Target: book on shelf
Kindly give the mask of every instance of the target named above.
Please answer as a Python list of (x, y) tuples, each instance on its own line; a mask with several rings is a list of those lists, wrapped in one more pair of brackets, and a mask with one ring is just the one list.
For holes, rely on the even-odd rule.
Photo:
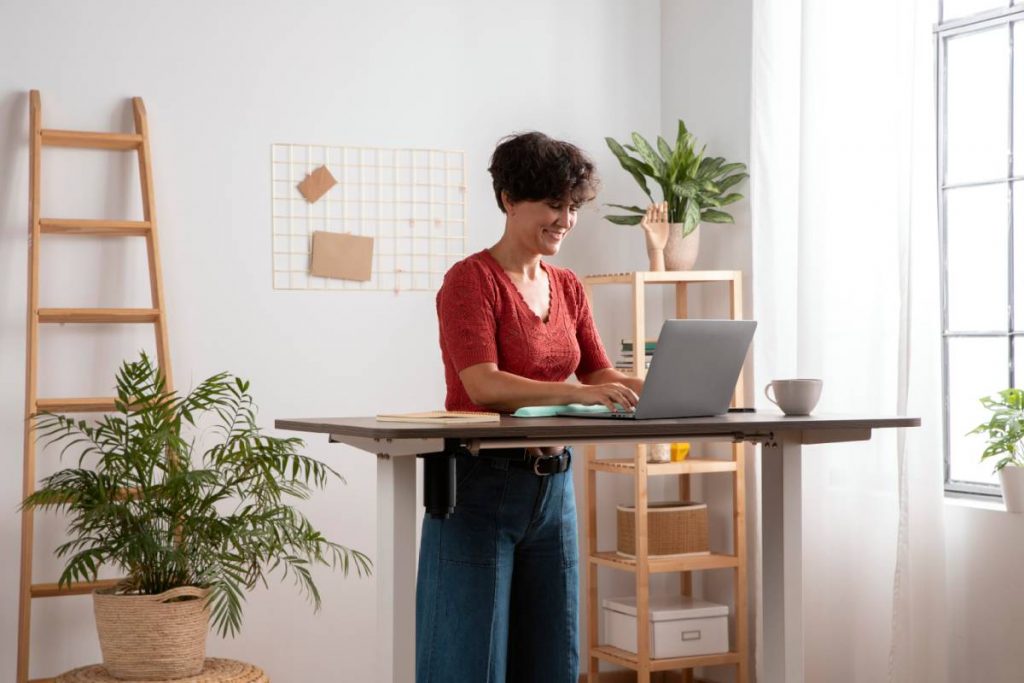
[(376, 416), (376, 421), (387, 422), (396, 422), (442, 424), (490, 423), (499, 422), (501, 417), (499, 413), (491, 412), (461, 411), (448, 411), (438, 410), (420, 412), (388, 414), (380, 414)]
[[(634, 343), (632, 339), (624, 338), (620, 341), (622, 351), (632, 353), (634, 347)], [(657, 339), (648, 339), (645, 343), (645, 349), (646, 353), (651, 354), (657, 346)]]
[[(615, 362), (614, 367), (617, 369), (626, 369), (631, 370), (635, 367), (632, 359), (623, 359)], [(651, 364), (651, 358), (647, 357), (644, 367), (649, 368)]]

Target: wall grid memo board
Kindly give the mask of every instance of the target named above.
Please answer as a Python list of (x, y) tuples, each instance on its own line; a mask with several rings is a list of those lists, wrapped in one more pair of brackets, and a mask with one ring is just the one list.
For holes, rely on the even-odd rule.
[[(378, 291), (430, 291), (438, 289), (448, 268), (466, 255), (467, 195), (465, 152), (454, 150), (281, 144), (272, 144), (272, 248), (273, 286), (275, 290)], [(357, 235), (374, 238), (372, 272), (369, 281), (353, 281), (313, 276), (309, 273), (313, 233), (319, 231)], [(338, 182), (314, 202), (307, 201), (297, 187), (308, 176), (323, 165)]]

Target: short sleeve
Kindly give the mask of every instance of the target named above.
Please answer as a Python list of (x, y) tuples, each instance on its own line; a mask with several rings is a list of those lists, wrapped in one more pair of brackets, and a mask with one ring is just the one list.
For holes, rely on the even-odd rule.
[(450, 269), (437, 296), (437, 310), (442, 353), (447, 355), (456, 372), (480, 363), (498, 363), (496, 339), (496, 295), (495, 288), (481, 268), (469, 263), (462, 263)]
[(575, 375), (580, 378), (602, 369), (613, 366), (606, 353), (598, 333), (593, 319), (589, 302), (585, 294), (582, 284), (574, 274), (569, 271), (570, 285), (573, 291), (576, 307), (576, 336), (580, 351), (580, 361), (575, 371)]

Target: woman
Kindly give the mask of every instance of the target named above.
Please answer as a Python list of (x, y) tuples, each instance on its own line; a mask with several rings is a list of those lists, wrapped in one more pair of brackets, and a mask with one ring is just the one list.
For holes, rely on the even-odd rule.
[[(483, 450), (479, 455), (457, 457), (457, 505), (450, 519), (424, 518), (417, 590), (417, 679), (418, 683), (576, 683), (578, 674), (578, 571), (575, 500), (568, 448)], [(597, 179), (593, 163), (578, 147), (534, 132), (505, 138), (494, 151), (490, 167), (497, 204), (506, 217), (504, 234), (495, 245), (452, 266), (437, 297), (441, 347), (446, 377), (448, 410), (514, 411), (522, 406), (576, 403), (634, 407), (644, 382), (613, 370), (600, 342), (580, 280), (571, 271), (545, 264), (542, 257), (555, 255), (575, 224), (579, 207), (596, 196)], [(566, 381), (574, 374), (580, 383)]]

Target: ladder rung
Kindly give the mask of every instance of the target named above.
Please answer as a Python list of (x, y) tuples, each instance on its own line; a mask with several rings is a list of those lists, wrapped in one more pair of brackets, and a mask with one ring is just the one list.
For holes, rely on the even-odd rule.
[(80, 219), (53, 219), (45, 218), (40, 220), (41, 233), (100, 236), (142, 236), (148, 234), (151, 228), (151, 223), (147, 221), (123, 221)]
[(81, 582), (73, 584), (69, 587), (60, 587), (58, 583), (31, 584), (31, 594), (33, 598), (40, 598), (79, 595), (83, 595), (88, 594), (97, 589), (101, 589), (113, 587), (119, 583), (122, 579), (106, 579), (89, 582)]
[(80, 398), (49, 398), (36, 400), (36, 410), (40, 412), (61, 413), (102, 412), (115, 412), (114, 397), (82, 397)]
[(140, 134), (52, 130), (43, 129), (41, 133), (41, 140), (43, 145), (50, 146), (117, 150), (134, 150), (139, 148), (144, 140)]
[(39, 323), (136, 323), (157, 322), (160, 315), (159, 309), (133, 308), (39, 308), (38, 313)]

